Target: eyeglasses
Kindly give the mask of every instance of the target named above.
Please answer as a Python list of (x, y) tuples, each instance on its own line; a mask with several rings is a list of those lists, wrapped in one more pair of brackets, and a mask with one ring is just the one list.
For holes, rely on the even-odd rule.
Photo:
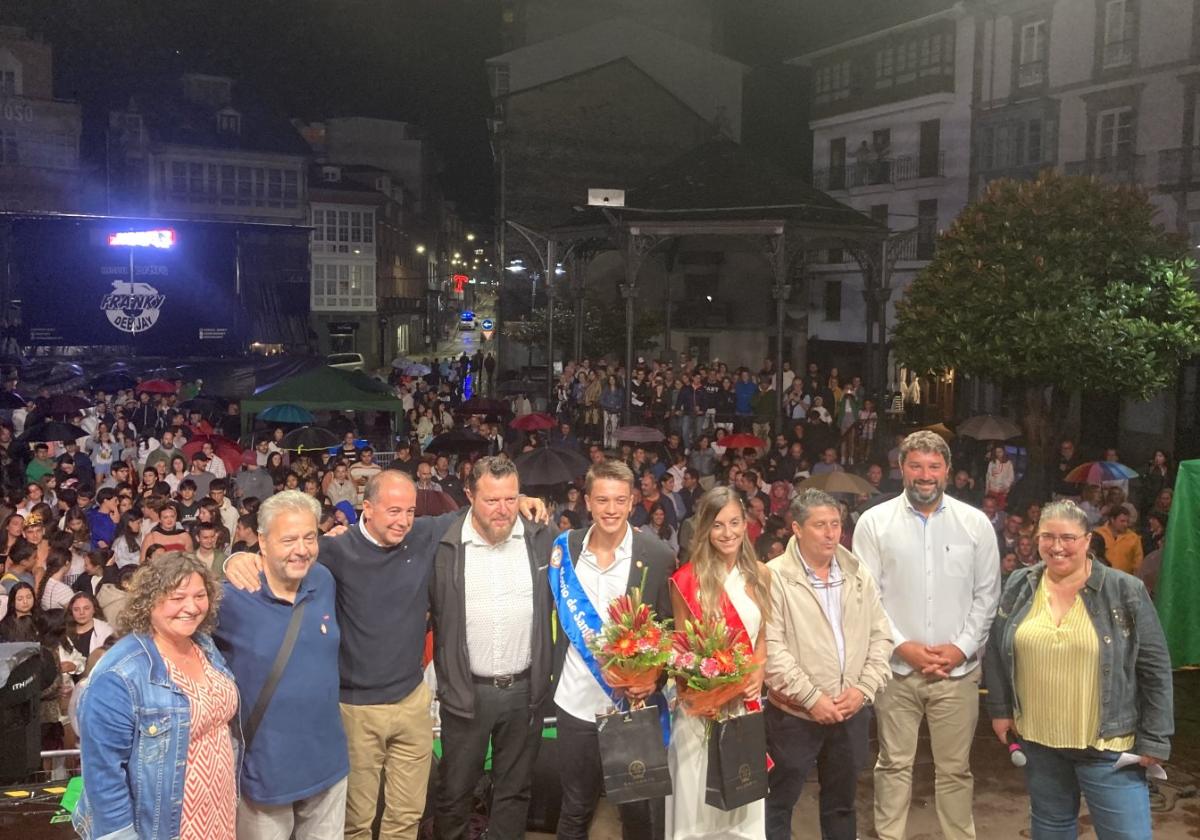
[(1036, 536), (1040, 545), (1051, 546), (1056, 542), (1060, 542), (1064, 548), (1071, 548), (1080, 540), (1087, 538), (1088, 534), (1064, 534), (1060, 535), (1041, 533)]

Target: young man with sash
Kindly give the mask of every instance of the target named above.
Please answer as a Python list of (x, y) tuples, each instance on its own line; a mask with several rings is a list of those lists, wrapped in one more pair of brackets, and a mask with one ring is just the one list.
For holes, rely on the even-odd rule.
[[(585, 840), (604, 784), (595, 718), (610, 711), (621, 697), (603, 682), (598, 664), (585, 641), (599, 631), (610, 600), (642, 585), (644, 598), (662, 620), (671, 618), (671, 605), (668, 582), (676, 561), (667, 543), (633, 529), (628, 523), (636, 480), (631, 470), (622, 462), (607, 460), (592, 466), (586, 477), (585, 500), (594, 523), (590, 528), (567, 531), (555, 541), (548, 571), (560, 625), (555, 648), (555, 691), (562, 798), (557, 840)], [(619, 806), (624, 840), (658, 840), (663, 837), (663, 800), (631, 802)], [(629, 694), (631, 700), (647, 699)]]

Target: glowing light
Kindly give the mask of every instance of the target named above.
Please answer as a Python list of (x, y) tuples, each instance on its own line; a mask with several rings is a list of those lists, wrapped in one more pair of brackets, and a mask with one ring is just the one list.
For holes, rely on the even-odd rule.
[(108, 245), (115, 247), (150, 247), (162, 249), (172, 248), (176, 242), (176, 233), (172, 228), (146, 231), (125, 231), (109, 234)]
[(426, 251), (426, 246), (422, 244), (418, 244), (415, 249), (417, 254), (424, 254)]
[(470, 242), (471, 242), (475, 241), (476, 237), (474, 233), (467, 233), (466, 236), (466, 240)]

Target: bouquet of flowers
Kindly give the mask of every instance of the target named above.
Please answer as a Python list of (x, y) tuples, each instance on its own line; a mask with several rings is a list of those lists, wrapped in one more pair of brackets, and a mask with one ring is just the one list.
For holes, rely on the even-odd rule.
[(607, 614), (608, 620), (599, 632), (588, 642), (600, 665), (602, 676), (611, 688), (632, 689), (640, 693), (654, 688), (671, 655), (671, 635), (666, 625), (656, 620), (653, 609), (642, 601), (641, 587), (635, 587), (627, 594), (614, 599), (609, 604)]
[(742, 695), (748, 683), (762, 666), (761, 657), (756, 657), (746, 641), (738, 639), (735, 633), (727, 627), (723, 619), (712, 620), (699, 619), (686, 622), (685, 629), (673, 633), (673, 648), (667, 672), (679, 680), (677, 696), (686, 713), (694, 716), (716, 717), (724, 706)]

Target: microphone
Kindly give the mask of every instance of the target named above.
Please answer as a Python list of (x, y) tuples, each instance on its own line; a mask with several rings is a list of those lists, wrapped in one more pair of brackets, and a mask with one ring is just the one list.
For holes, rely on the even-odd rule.
[(1010, 755), (1010, 759), (1013, 765), (1018, 768), (1026, 766), (1027, 762), (1027, 757), (1020, 743), (1010, 735), (1011, 740), (1008, 744), (1008, 750)]

